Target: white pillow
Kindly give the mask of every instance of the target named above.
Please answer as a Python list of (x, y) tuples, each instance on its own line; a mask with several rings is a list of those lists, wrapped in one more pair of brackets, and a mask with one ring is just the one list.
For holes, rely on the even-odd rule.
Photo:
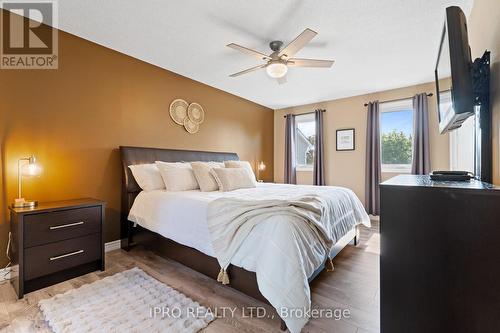
[(198, 183), (194, 175), (193, 169), (191, 167), (190, 163), (171, 163), (156, 161), (157, 166), (163, 179), (167, 191), (185, 191), (199, 189)]
[(214, 176), (218, 184), (221, 191), (230, 191), (238, 189), (247, 188), (255, 188), (256, 186), (255, 181), (245, 168), (212, 168), (211, 172)]
[(219, 162), (192, 162), (191, 165), (196, 179), (202, 192), (206, 192), (215, 191), (219, 190), (219, 186), (217, 183), (215, 178), (210, 172), (212, 168), (223, 168), (225, 163)]
[(134, 178), (141, 189), (145, 191), (148, 191), (165, 189), (165, 184), (162, 178), (159, 170), (155, 163), (148, 164), (132, 165), (128, 166), (130, 169)]
[(255, 184), (256, 178), (250, 163), (247, 161), (240, 161), (232, 160), (230, 161), (225, 161), (224, 163), (226, 168), (243, 168), (247, 170), (251, 176)]

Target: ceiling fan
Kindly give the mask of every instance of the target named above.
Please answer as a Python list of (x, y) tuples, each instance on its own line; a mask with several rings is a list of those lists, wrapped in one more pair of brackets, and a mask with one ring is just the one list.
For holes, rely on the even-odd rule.
[(291, 58), (318, 34), (316, 32), (308, 28), (305, 29), (305, 30), (286, 46), (287, 47), (282, 48), (283, 42), (278, 40), (270, 42), (269, 46), (273, 52), (269, 55), (232, 43), (227, 45), (229, 47), (262, 60), (266, 62), (266, 63), (238, 72), (230, 75), (230, 77), (235, 77), (255, 71), (262, 68), (265, 68), (268, 75), (272, 78), (277, 79), (278, 83), (282, 84), (286, 82), (286, 75), (289, 67), (317, 67), (328, 68), (332, 66), (334, 62), (333, 60), (304, 59), (300, 58)]

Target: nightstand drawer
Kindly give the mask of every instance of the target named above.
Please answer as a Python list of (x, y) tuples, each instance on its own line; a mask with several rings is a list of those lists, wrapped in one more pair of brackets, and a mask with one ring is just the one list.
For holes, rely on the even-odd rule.
[(28, 215), (25, 217), (24, 232), (24, 246), (25, 248), (78, 237), (100, 232), (101, 224), (101, 205), (94, 207), (90, 207), (66, 210), (33, 215)]
[(101, 259), (101, 234), (95, 234), (87, 236), (29, 248), (24, 250), (25, 261), (24, 268), (25, 279), (28, 280), (38, 277), (56, 272), (93, 261)]

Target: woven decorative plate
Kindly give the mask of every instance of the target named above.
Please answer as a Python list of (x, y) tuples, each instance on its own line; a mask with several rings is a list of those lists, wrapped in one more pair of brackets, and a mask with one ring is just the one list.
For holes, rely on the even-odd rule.
[(188, 133), (193, 134), (197, 133), (199, 130), (199, 124), (194, 122), (189, 119), (189, 117), (186, 117), (184, 120), (184, 127)]
[(197, 103), (191, 103), (188, 108), (188, 111), (187, 111), (189, 119), (193, 122), (199, 124), (203, 123), (204, 119), (204, 111), (202, 107), (202, 106)]
[(184, 125), (184, 120), (187, 119), (187, 114), (188, 104), (185, 100), (181, 99), (175, 99), (170, 105), (170, 115), (171, 117), (174, 121), (175, 122), (180, 125)]

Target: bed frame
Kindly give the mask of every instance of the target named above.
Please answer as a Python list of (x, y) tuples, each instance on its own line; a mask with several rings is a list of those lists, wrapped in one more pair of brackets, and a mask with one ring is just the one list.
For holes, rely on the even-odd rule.
[[(129, 165), (152, 163), (156, 161), (174, 162), (211, 161), (239, 160), (238, 155), (234, 153), (195, 151), (138, 147), (120, 146), (122, 166), (121, 235), (121, 248), (129, 251), (132, 246), (140, 245), (163, 257), (169, 258), (216, 280), (221, 267), (216, 259), (197, 250), (181, 244), (139, 226), (134, 227), (132, 222), (128, 220), (129, 211), (136, 197), (141, 191), (130, 170)], [(239, 267), (231, 265), (227, 269), (230, 277), (230, 287), (269, 305), (267, 300), (259, 291), (255, 272), (251, 272)], [(331, 254), (332, 258), (336, 255), (349, 243), (357, 244), (357, 227), (337, 242)], [(309, 283), (324, 269), (325, 261), (312, 275), (309, 279)], [(286, 331), (286, 325), (282, 319), (280, 328)]]

